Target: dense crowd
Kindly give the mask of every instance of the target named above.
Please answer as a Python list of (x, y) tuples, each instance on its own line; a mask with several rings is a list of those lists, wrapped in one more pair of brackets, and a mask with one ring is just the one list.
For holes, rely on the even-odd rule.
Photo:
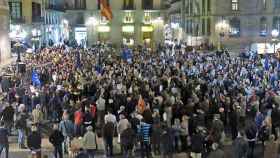
[[(276, 57), (272, 56), (261, 57), (253, 52), (240, 56), (231, 56), (227, 53), (208, 53), (186, 52), (175, 47), (161, 48), (155, 53), (142, 49), (136, 48), (132, 50), (132, 60), (125, 59), (122, 54), (114, 53), (105, 47), (99, 47), (95, 49), (75, 49), (62, 47), (44, 48), (39, 53), (26, 55), (25, 60), (27, 67), (26, 73), (17, 73), (7, 69), (14, 75), (1, 77), (1, 90), (0, 153), (6, 148), (6, 158), (8, 158), (9, 143), (7, 137), (12, 133), (12, 129), (17, 129), (19, 148), (29, 148), (33, 154), (40, 158), (41, 153), (42, 135), (46, 126), (52, 126), (52, 132), (47, 134), (54, 147), (54, 156), (61, 158), (67, 154), (79, 158), (83, 158), (89, 156), (93, 158), (99, 148), (99, 141), (102, 140), (107, 157), (113, 157), (115, 141), (120, 145), (122, 154), (126, 157), (151, 157), (156, 154), (162, 157), (172, 157), (174, 153), (184, 152), (194, 158), (206, 157), (213, 158), (221, 158), (225, 157), (224, 150), (227, 142), (232, 142), (232, 154), (234, 158), (254, 157), (254, 149), (257, 142), (266, 142), (264, 157), (277, 157), (280, 120), (280, 83), (278, 79), (280, 75), (280, 62)], [(40, 79), (35, 82), (31, 76), (36, 72)]]

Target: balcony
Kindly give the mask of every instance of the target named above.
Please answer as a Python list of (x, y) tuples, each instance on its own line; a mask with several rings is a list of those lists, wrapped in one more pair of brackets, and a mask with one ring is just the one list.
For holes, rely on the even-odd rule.
[(63, 12), (65, 11), (64, 7), (59, 5), (49, 4), (51, 5), (47, 5), (46, 8), (47, 10), (51, 10)]
[(39, 16), (32, 16), (32, 22), (35, 23), (40, 23), (44, 22), (44, 18)]
[(11, 17), (11, 23), (14, 24), (21, 24), (25, 23), (25, 18), (23, 17)]

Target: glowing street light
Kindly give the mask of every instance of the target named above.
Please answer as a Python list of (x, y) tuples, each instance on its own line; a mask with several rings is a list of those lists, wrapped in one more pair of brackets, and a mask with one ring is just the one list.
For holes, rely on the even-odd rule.
[(89, 26), (94, 26), (98, 24), (98, 22), (95, 17), (89, 17), (87, 21), (86, 20), (86, 25)]

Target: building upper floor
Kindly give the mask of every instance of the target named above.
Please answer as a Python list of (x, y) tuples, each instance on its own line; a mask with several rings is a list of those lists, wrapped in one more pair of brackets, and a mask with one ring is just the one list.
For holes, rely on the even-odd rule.
[[(280, 0), (169, 0), (170, 2), (169, 8), (168, 10), (170, 14), (179, 13), (184, 9), (184, 13), (185, 12), (187, 16), (219, 16), (242, 15), (246, 15), (269, 14), (279, 14), (280, 12)], [(184, 3), (186, 7), (182, 8), (182, 6)]]
[[(160, 10), (164, 9), (165, 5), (164, 0), (107, 0), (107, 3), (111, 6), (112, 10)], [(100, 8), (100, 4), (101, 0), (66, 0), (65, 3), (66, 9), (71, 10), (99, 10)]]

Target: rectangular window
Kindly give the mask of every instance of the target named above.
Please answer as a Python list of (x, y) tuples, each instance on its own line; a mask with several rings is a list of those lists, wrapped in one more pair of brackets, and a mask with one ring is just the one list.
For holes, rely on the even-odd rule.
[(134, 10), (134, 0), (124, 0), (123, 3), (123, 9), (126, 10)]
[(39, 3), (32, 2), (32, 21), (36, 21), (37, 22), (41, 20), (41, 4)]
[(142, 9), (145, 10), (149, 10), (153, 9), (153, 0), (142, 0)]
[(274, 0), (274, 9), (280, 9), (280, 0)]
[(232, 0), (231, 7), (233, 11), (235, 11), (239, 10), (239, 4), (238, 0)]
[(211, 0), (207, 0), (207, 10), (210, 14), (211, 10)]
[(211, 19), (209, 17), (207, 20), (207, 35), (210, 36), (211, 34)]
[(11, 19), (20, 19), (22, 16), (22, 3), (20, 2), (9, 2), (9, 6)]
[(75, 8), (78, 9), (86, 9), (86, 0), (75, 0)]

